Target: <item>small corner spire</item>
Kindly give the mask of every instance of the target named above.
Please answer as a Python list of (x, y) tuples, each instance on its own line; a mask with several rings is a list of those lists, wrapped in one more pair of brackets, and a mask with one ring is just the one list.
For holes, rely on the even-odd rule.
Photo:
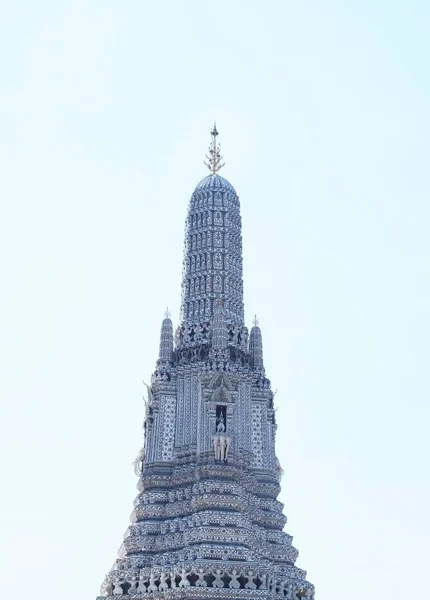
[(214, 122), (213, 130), (212, 128), (211, 133), (211, 144), (209, 147), (209, 152), (206, 156), (207, 162), (205, 161), (204, 163), (213, 174), (217, 173), (225, 164), (221, 155), (220, 150), (220, 146), (217, 142), (218, 131), (216, 127), (216, 122)]
[(167, 308), (162, 324), (160, 334), (159, 359), (164, 362), (170, 361), (172, 356), (173, 350), (174, 341), (173, 334), (173, 327), (172, 323), (170, 319), (170, 312)]

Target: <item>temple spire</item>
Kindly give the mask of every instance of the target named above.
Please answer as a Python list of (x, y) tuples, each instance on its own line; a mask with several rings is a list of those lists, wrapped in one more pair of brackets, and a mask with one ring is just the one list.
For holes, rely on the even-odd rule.
[(254, 370), (264, 371), (263, 356), (263, 347), (261, 331), (256, 315), (253, 321), (253, 326), (251, 329), (249, 341), (249, 351), (251, 355), (252, 366)]
[(216, 126), (215, 121), (213, 128), (211, 132), (211, 144), (209, 147), (209, 155), (206, 155), (207, 162), (204, 163), (214, 175), (216, 173), (226, 164), (222, 162), (223, 158), (220, 153), (220, 146), (217, 142), (217, 136), (219, 135)]
[(159, 358), (160, 361), (167, 362), (171, 360), (173, 351), (173, 326), (172, 322), (170, 318), (170, 312), (167, 308), (162, 324), (160, 335)]
[[(166, 310), (161, 326), (158, 358), (147, 389), (142, 446), (134, 463), (138, 491), (131, 518), (116, 560), (102, 584), (100, 600), (314, 600), (314, 588), (306, 579), (306, 572), (294, 566), (298, 553), (292, 542), (292, 536), (283, 531), (286, 519), (282, 512), (283, 504), (277, 500), (281, 468), (275, 450), (276, 418), (270, 381), (264, 373), (262, 333), (256, 317), (249, 336), (244, 320), (242, 250), (240, 203), (234, 187), (217, 172), (222, 166), (215, 125), (208, 157), (210, 172), (196, 186), (191, 196), (186, 220), (180, 321), (174, 338), (170, 311)], [(117, 435), (130, 436), (131, 427), (121, 431)], [(109, 485), (115, 485), (115, 476), (112, 472)], [(160, 267), (159, 280), (166, 275)], [(127, 410), (123, 401), (119, 409)]]

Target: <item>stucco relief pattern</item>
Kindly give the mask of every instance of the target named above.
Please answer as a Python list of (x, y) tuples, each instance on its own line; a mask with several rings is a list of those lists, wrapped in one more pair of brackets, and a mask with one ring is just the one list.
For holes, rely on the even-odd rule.
[(175, 424), (176, 402), (176, 398), (174, 397), (162, 395), (161, 398), (161, 404), (163, 408), (163, 423), (162, 434), (161, 455), (162, 461), (171, 461), (173, 457), (173, 452), (175, 437)]
[(262, 426), (262, 407), (260, 403), (253, 403), (251, 411), (252, 431), (252, 453), (251, 466), (258, 468), (263, 468), (263, 454), (264, 444)]

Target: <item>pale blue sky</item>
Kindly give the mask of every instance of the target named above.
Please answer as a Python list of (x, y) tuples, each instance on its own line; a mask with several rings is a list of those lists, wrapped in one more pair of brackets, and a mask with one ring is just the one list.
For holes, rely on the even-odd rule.
[(142, 443), (142, 379), (149, 380), (157, 355), (159, 329), (166, 304), (171, 307), (176, 324), (179, 307), (183, 228), (189, 196), (206, 171), (202, 163), (215, 117), (227, 165), (223, 171), (242, 199), (246, 319), (258, 313), (262, 329), (267, 373), (277, 391), (278, 454), (285, 471), (281, 496), (289, 521), (286, 526), (301, 554), (297, 564), (306, 569), (320, 600), (426, 597), (420, 581), (428, 570), (430, 530), (428, 341), (430, 336), (429, 143), (430, 132), (429, 9), (427, 1), (187, 2), (182, 1), (0, 1), (1, 299), (2, 496), (0, 513), (2, 593), (6, 597), (32, 590), (33, 600), (94, 598), (115, 557), (132, 509), (136, 480), (131, 464)]

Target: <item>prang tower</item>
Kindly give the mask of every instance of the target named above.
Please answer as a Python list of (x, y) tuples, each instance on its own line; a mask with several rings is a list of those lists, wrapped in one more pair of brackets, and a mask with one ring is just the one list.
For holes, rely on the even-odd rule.
[(186, 223), (180, 323), (174, 336), (172, 322), (168, 313), (162, 321), (159, 354), (145, 403), (144, 444), (135, 462), (139, 493), (135, 500), (131, 520), (115, 563), (102, 584), (101, 597), (163, 598), (237, 600), (263, 598), (297, 600), (314, 598), (314, 588), (306, 579), (306, 572), (294, 566), (299, 552), (292, 546), (292, 537), (283, 531), (287, 519), (282, 513), (283, 506), (277, 499), (282, 471), (275, 454), (276, 422), (271, 385), (265, 374), (261, 332), (256, 319), (249, 333), (244, 321), (241, 221), (239, 199), (232, 185), (217, 173), (223, 165), (217, 140), (218, 132), (214, 125), (207, 163), (211, 173), (198, 184), (191, 196)]

